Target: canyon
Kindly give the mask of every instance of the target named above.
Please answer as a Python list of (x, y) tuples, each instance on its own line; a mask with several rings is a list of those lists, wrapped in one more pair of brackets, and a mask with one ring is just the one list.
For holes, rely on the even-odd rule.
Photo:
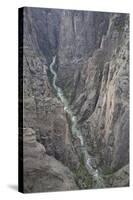
[(24, 192), (33, 192), (56, 191), (98, 188), (129, 186), (129, 15), (122, 13), (111, 13), (86, 11), (34, 8), (24, 7), (23, 10), (23, 31), (22, 35), (23, 45), (20, 49), (23, 48), (23, 99), (19, 99), (23, 104), (23, 128), (22, 126), (23, 148), (24, 184)]

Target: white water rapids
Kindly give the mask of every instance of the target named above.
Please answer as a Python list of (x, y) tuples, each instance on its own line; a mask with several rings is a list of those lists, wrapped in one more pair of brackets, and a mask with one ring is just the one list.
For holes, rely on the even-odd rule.
[(50, 65), (50, 71), (52, 74), (53, 75), (52, 84), (57, 93), (57, 95), (63, 104), (64, 106), (64, 111), (68, 113), (72, 125), (71, 128), (72, 135), (80, 139), (81, 149), (84, 156), (85, 164), (85, 165), (87, 169), (89, 174), (93, 176), (93, 180), (94, 179), (96, 183), (96, 187), (104, 187), (104, 182), (102, 178), (99, 173), (98, 169), (95, 169), (93, 162), (93, 158), (88, 153), (85, 146), (83, 137), (80, 131), (77, 127), (77, 120), (76, 116), (75, 116), (70, 108), (70, 107), (66, 98), (64, 97), (62, 89), (56, 85), (57, 76), (56, 72), (53, 67), (54, 67), (56, 60), (56, 56), (54, 56), (51, 64)]

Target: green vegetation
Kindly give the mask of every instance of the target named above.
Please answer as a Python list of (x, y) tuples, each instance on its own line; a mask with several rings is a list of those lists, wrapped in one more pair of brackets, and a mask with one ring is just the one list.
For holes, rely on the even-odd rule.
[(93, 185), (93, 179), (92, 177), (88, 172), (84, 164), (84, 156), (85, 155), (81, 154), (80, 163), (80, 165), (78, 169), (73, 170), (73, 172), (75, 176), (75, 181), (80, 189), (86, 189), (91, 188), (93, 187), (92, 183)]
[(58, 98), (59, 98), (57, 94), (57, 91), (54, 89), (53, 84), (53, 75), (50, 71), (48, 68), (47, 73), (47, 74), (50, 84), (52, 87), (51, 86), (53, 94)]
[(103, 175), (109, 175), (113, 174), (113, 170), (109, 167), (107, 167), (103, 169)]
[[(78, 154), (79, 157), (80, 165), (78, 169), (72, 170), (75, 177), (75, 181), (79, 188), (82, 189), (86, 189), (91, 188), (93, 187), (92, 183), (93, 185), (93, 180), (92, 176), (88, 173), (88, 171), (85, 166), (84, 159), (84, 155), (82, 152), (79, 156)], [(72, 139), (75, 139), (73, 135), (72, 134), (71, 125), (72, 127), (72, 122), (68, 114), (66, 115), (69, 127), (69, 130), (71, 134)]]
[(71, 99), (71, 91), (70, 87), (65, 87), (63, 91), (65, 97), (69, 100)]

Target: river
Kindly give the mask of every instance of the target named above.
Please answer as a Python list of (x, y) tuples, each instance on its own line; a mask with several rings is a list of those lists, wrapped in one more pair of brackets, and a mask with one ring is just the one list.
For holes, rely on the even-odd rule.
[(64, 106), (64, 111), (67, 112), (68, 115), (71, 121), (71, 129), (72, 135), (80, 139), (81, 150), (84, 156), (85, 164), (85, 165), (87, 169), (89, 174), (92, 175), (92, 176), (96, 183), (96, 185), (95, 187), (99, 188), (103, 188), (104, 186), (104, 182), (102, 177), (99, 172), (99, 170), (95, 167), (94, 166), (94, 161), (93, 163), (94, 158), (88, 154), (87, 150), (85, 146), (83, 137), (81, 132), (77, 127), (77, 119), (70, 107), (68, 102), (63, 93), (62, 89), (56, 85), (57, 75), (55, 69), (54, 71), (54, 67), (56, 60), (56, 56), (54, 56), (52, 61), (49, 67), (50, 71), (53, 76), (52, 83), (52, 85), (56, 92), (58, 97), (61, 101)]

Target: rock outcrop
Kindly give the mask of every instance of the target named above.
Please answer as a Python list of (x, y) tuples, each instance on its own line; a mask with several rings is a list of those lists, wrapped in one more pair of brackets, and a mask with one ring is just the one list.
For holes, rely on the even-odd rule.
[(119, 187), (117, 186), (122, 187), (130, 186), (129, 185), (129, 165), (127, 165), (123, 167), (114, 173), (109, 174), (104, 177), (107, 182), (106, 185), (107, 183), (108, 187)]
[(46, 153), (45, 147), (41, 144), (36, 141), (36, 134), (34, 130), (30, 128), (25, 128), (24, 131), (23, 141), (24, 153), (24, 191), (25, 193), (34, 192), (40, 192), (57, 191), (72, 190), (77, 189), (77, 187), (74, 180), (73, 175), (68, 168), (64, 166), (52, 156), (48, 156)]

